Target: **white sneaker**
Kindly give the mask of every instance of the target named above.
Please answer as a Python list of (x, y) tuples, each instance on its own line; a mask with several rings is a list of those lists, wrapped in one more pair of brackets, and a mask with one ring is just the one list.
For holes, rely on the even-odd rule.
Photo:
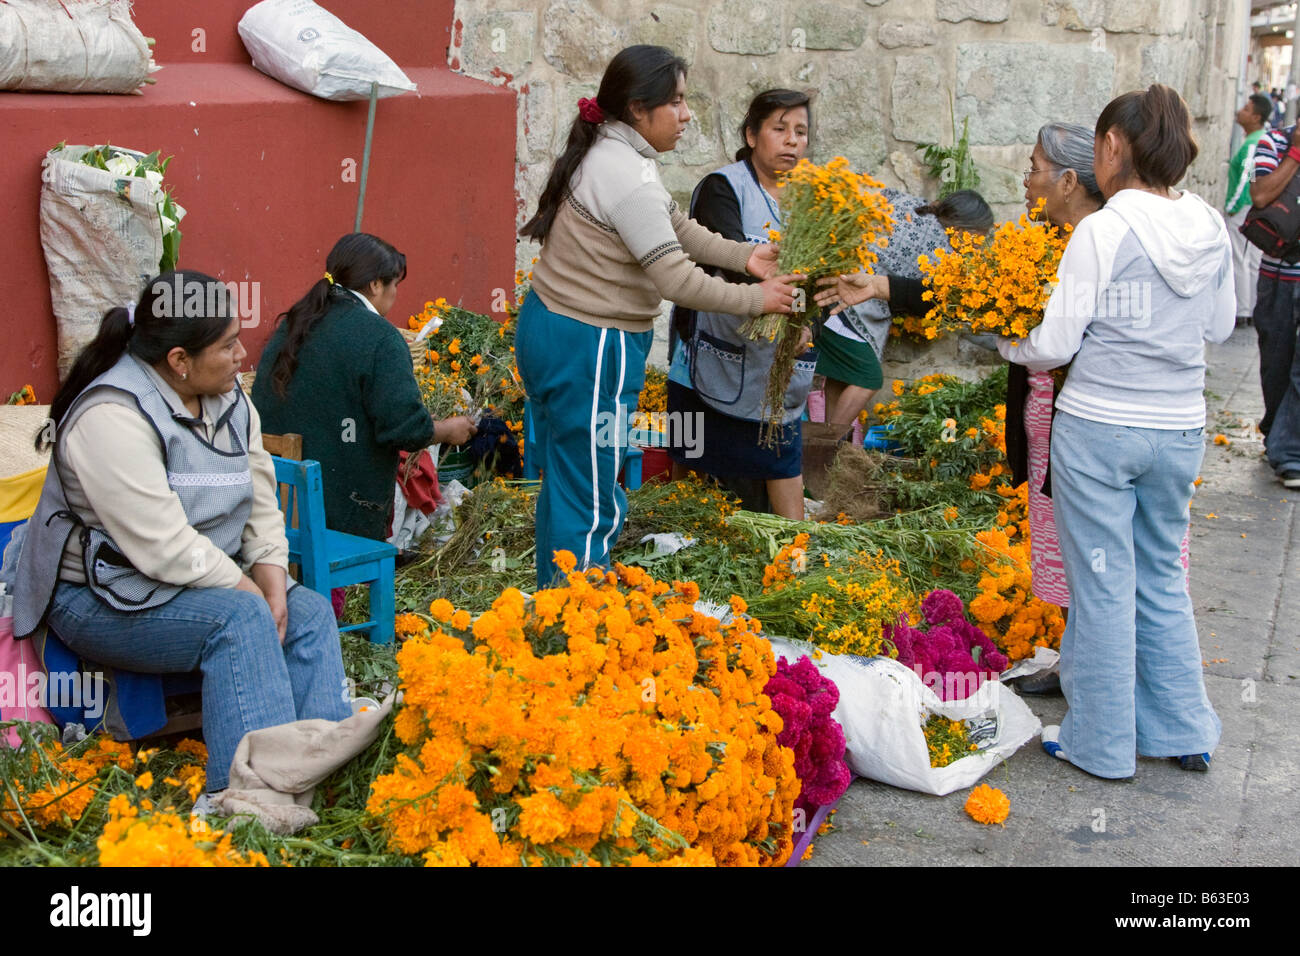
[(209, 793), (203, 792), (196, 800), (190, 814), (191, 818), (211, 816), (217, 816), (218, 812), (214, 804), (212, 797)]

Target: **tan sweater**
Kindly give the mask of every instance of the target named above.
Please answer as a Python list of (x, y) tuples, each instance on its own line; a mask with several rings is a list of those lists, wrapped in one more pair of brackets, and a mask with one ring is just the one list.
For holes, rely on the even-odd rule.
[(637, 332), (650, 331), (664, 299), (696, 310), (738, 315), (759, 315), (763, 310), (763, 292), (759, 284), (735, 284), (706, 274), (695, 263), (716, 266), (743, 274), (755, 246), (723, 238), (694, 222), (676, 205), (659, 180), (655, 149), (630, 127), (616, 120), (601, 125), (599, 136), (572, 179), (569, 193), (561, 204), (533, 272), (532, 286), (548, 309), (588, 324)]
[[(65, 496), (71, 509), (87, 524), (105, 529), (125, 557), (144, 575), (164, 583), (194, 587), (236, 587), (243, 573), (242, 568), (190, 525), (179, 500), (168, 484), (165, 464), (157, 433), (135, 406), (115, 403), (98, 404), (81, 414), (67, 433), (60, 436)], [(250, 401), (249, 464), (255, 486), (252, 510), (243, 534), (241, 556), (245, 569), (259, 562), (287, 569), (288, 549), (271, 458), (262, 445), (260, 419)], [(79, 539), (73, 534), (64, 552), (59, 579), (85, 584)], [(140, 363), (172, 407), (188, 416), (182, 400), (151, 367)], [(218, 399), (202, 399), (203, 438), (212, 442)], [(228, 444), (224, 431), (217, 438), (217, 448)]]

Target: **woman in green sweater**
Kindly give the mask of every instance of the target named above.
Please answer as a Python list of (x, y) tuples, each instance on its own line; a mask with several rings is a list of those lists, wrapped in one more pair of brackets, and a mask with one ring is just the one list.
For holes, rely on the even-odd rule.
[(399, 332), (383, 317), (395, 302), (398, 282), (406, 276), (406, 258), (389, 244), (369, 234), (355, 233), (342, 237), (327, 256), (325, 274), (282, 318), (261, 356), (252, 395), (266, 432), (302, 434), (304, 457), (321, 462), (327, 527), (380, 541), (387, 537), (400, 451), (416, 451), (436, 442), (461, 444), (474, 434), (475, 426), (463, 415), (434, 423), (422, 403), (407, 344)]

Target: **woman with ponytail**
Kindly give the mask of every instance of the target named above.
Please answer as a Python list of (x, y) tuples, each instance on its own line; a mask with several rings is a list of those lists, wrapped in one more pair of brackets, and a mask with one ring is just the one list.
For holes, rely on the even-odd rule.
[(337, 629), (325, 598), (287, 580), (288, 550), (271, 459), (262, 446), (260, 419), (236, 384), (245, 351), (239, 340), (240, 321), (226, 285), (198, 272), (167, 272), (150, 281), (138, 302), (108, 312), (95, 339), (83, 350), (53, 402), (50, 419), (36, 443), (54, 445), (38, 510), (29, 522), (15, 578), (14, 623), (16, 637), (31, 636), (44, 622), (82, 660), (98, 666), (161, 674), (202, 671), (203, 725), (208, 748), (207, 790), (224, 789), (236, 746), (247, 731), (307, 718), (341, 719), (349, 716)]
[[(515, 351), (531, 409), (534, 448), (543, 474), (535, 525), (538, 584), (546, 587), (555, 575), (554, 550), (572, 551), (581, 567), (605, 565), (623, 523), (627, 501), (616, 481), (624, 459), (629, 413), (634, 412), (653, 335), (653, 323), (664, 299), (698, 310), (744, 316), (789, 311), (794, 298), (793, 276), (775, 276), (776, 248), (726, 239), (693, 222), (673, 201), (659, 179), (656, 157), (675, 148), (692, 116), (685, 102), (686, 63), (663, 47), (639, 45), (623, 49), (607, 66), (595, 99), (581, 99), (565, 150), (553, 166), (535, 214), (521, 229), (521, 236), (543, 242), (530, 293), (520, 311)], [(758, 284), (736, 284), (707, 274), (697, 263), (756, 276)]]
[(401, 334), (384, 317), (396, 301), (397, 285), (406, 275), (406, 257), (383, 240), (362, 232), (341, 237), (328, 254), (322, 276), (284, 315), (260, 357), (252, 397), (269, 432), (302, 434), (304, 457), (321, 463), (327, 527), (380, 541), (387, 537), (400, 451), (417, 451), (437, 441), (460, 445), (475, 433), (474, 425), (463, 416), (434, 423), (423, 404), (413, 371), (409, 349)]
[(1122, 778), (1134, 775), (1137, 755), (1178, 758), (1183, 770), (1207, 770), (1222, 727), (1206, 695), (1198, 636), (1179, 548), (1189, 521), (1189, 504), (1204, 451), (1204, 341), (1222, 342), (1235, 327), (1235, 298), (1230, 242), (1217, 211), (1192, 193), (1173, 189), (1197, 154), (1188, 110), (1176, 91), (1160, 84), (1113, 99), (1096, 122), (1092, 169), (1106, 205), (1078, 222), (1060, 263), (1057, 285), (1040, 326), (1019, 342), (1001, 341), (1002, 356), (1038, 372), (1073, 362), (1057, 401), (1050, 442), (1052, 500), (1071, 608), (1061, 648), (1061, 683), (1069, 708), (1060, 726), (1043, 728), (1044, 749), (1099, 777)]

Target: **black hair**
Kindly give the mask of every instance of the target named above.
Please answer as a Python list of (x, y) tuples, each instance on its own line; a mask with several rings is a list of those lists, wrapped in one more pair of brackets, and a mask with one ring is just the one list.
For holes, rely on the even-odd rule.
[(808, 93), (785, 89), (771, 89), (757, 94), (750, 103), (746, 114), (739, 128), (742, 146), (735, 154), (736, 161), (749, 159), (753, 151), (747, 142), (746, 133), (751, 132), (757, 137), (768, 117), (775, 113), (803, 107), (808, 111), (809, 125), (810, 130), (812, 117), (811, 98)]
[(1254, 93), (1247, 99), (1253, 110), (1262, 122), (1267, 122), (1272, 114), (1273, 110), (1273, 106), (1268, 97), (1261, 93)]
[[(652, 109), (671, 101), (675, 96), (679, 79), (688, 73), (685, 61), (664, 47), (645, 45), (634, 45), (621, 50), (606, 67), (595, 99), (606, 119), (617, 119), (629, 124), (633, 121), (632, 104), (638, 104), (644, 109)], [(555, 161), (533, 217), (520, 229), (519, 236), (545, 242), (559, 207), (570, 187), (570, 181), (596, 138), (599, 124), (579, 116), (573, 121), (564, 151)]]
[(285, 397), (298, 363), (298, 352), (313, 328), (329, 310), (331, 298), (346, 289), (362, 292), (376, 279), (386, 285), (394, 280), (403, 280), (407, 273), (405, 256), (388, 243), (372, 235), (358, 232), (345, 235), (336, 242), (326, 259), (325, 270), (332, 279), (323, 276), (314, 283), (305, 295), (277, 318), (286, 322), (285, 340), (275, 359), (271, 374), (271, 385), (278, 396)]
[[(223, 337), (237, 313), (237, 298), (230, 286), (208, 275), (199, 272), (170, 270), (148, 281), (132, 312), (125, 306), (114, 307), (106, 313), (93, 340), (82, 349), (51, 403), (50, 416), (57, 428), (73, 403), (92, 381), (114, 366), (126, 352), (151, 365), (157, 365), (177, 346), (193, 357)], [(51, 443), (46, 429), (42, 428), (35, 441), (38, 452)]]
[(915, 214), (935, 216), (945, 228), (950, 228), (963, 232), (986, 234), (993, 229), (995, 220), (992, 210), (982, 195), (974, 190), (966, 189), (953, 192), (944, 198), (918, 208)]
[(1168, 188), (1179, 182), (1198, 154), (1198, 147), (1192, 132), (1190, 114), (1181, 96), (1170, 87), (1156, 83), (1146, 90), (1125, 93), (1110, 102), (1101, 113), (1096, 125), (1095, 136), (1099, 141), (1114, 127), (1131, 147), (1121, 172), (1121, 180), (1126, 181), (1135, 176), (1146, 186)]

